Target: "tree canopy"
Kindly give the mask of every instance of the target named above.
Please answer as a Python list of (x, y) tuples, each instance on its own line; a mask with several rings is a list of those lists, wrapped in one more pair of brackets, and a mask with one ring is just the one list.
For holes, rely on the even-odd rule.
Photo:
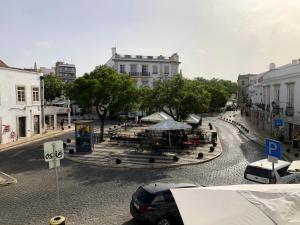
[(123, 74), (119, 74), (114, 70), (106, 66), (97, 66), (91, 73), (87, 73), (83, 76), (76, 79), (72, 84), (70, 88), (70, 92), (72, 99), (76, 100), (78, 104), (85, 108), (94, 106), (96, 109), (101, 122), (101, 139), (103, 139), (104, 122), (106, 118), (108, 112), (128, 111), (134, 107), (136, 103), (137, 99), (137, 94), (135, 86), (133, 80), (127, 75)]
[(65, 85), (63, 81), (59, 79), (59, 77), (58, 76), (54, 74), (51, 74), (44, 77), (44, 94), (46, 101), (50, 101), (54, 99), (56, 98), (54, 97), (59, 97), (62, 95), (65, 88)]

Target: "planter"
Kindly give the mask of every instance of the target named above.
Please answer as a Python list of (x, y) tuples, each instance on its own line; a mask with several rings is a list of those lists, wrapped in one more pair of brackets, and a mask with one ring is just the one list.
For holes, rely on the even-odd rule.
[(74, 154), (75, 153), (74, 149), (69, 149), (69, 154)]
[(116, 164), (121, 164), (122, 162), (122, 160), (118, 158), (115, 160)]
[(214, 147), (212, 146), (211, 145), (210, 150), (209, 152), (213, 152), (214, 151)]
[(204, 155), (204, 154), (200, 152), (199, 154), (198, 152), (198, 157), (196, 158), (201, 159), (202, 159)]

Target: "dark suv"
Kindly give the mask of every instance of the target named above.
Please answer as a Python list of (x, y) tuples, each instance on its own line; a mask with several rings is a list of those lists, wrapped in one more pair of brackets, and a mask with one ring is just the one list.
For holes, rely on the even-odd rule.
[(155, 183), (152, 183), (139, 187), (132, 197), (130, 208), (131, 215), (138, 221), (158, 225), (183, 224), (180, 214), (175, 201), (170, 190), (174, 188), (183, 188), (198, 187), (198, 185), (190, 183), (185, 183), (165, 181), (159, 181)]

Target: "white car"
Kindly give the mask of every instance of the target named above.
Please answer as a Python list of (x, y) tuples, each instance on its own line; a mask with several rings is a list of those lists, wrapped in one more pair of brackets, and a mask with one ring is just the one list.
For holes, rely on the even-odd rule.
[(272, 169), (272, 162), (268, 161), (268, 159), (264, 159), (252, 163), (247, 166), (244, 173), (244, 178), (246, 179), (246, 183), (252, 183), (273, 184), (288, 184), (299, 183), (300, 181), (300, 176), (299, 174), (291, 173), (288, 172), (288, 169), (291, 163), (286, 161), (280, 160), (279, 159), (277, 164), (276, 162), (274, 165), (275, 176), (273, 176)]

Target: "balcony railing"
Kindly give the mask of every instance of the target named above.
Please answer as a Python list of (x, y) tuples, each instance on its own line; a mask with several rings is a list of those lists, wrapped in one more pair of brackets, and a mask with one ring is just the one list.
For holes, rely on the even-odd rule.
[(283, 108), (281, 108), (278, 106), (274, 106), (272, 111), (274, 115), (284, 114), (283, 113)]
[(144, 71), (142, 73), (141, 71), (141, 76), (150, 76), (150, 72)]
[(139, 72), (129, 72), (129, 75), (134, 76), (139, 76)]
[(129, 75), (134, 76), (150, 76), (150, 72), (143, 71), (145, 72), (129, 72)]
[(294, 107), (286, 107), (285, 113), (287, 115), (285, 116), (292, 117), (294, 116)]

